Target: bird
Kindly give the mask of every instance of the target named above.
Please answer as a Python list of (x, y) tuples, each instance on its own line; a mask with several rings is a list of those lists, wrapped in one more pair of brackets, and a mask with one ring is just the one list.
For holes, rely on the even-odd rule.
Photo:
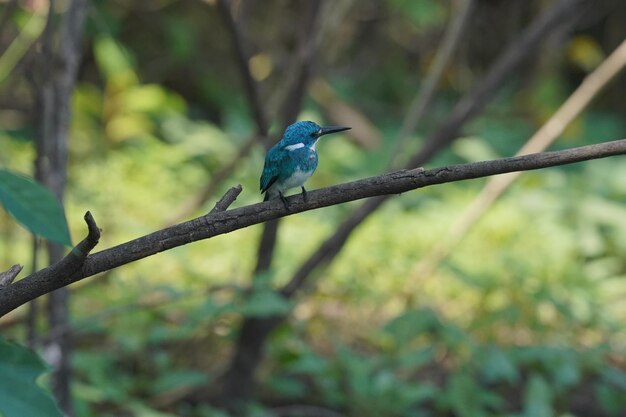
[(298, 121), (287, 127), (280, 141), (270, 148), (266, 155), (264, 166), (260, 180), (260, 187), (261, 193), (265, 193), (264, 202), (279, 197), (288, 211), (289, 207), (283, 193), (292, 188), (301, 187), (303, 199), (307, 199), (304, 184), (317, 168), (318, 162), (318, 156), (315, 146), (321, 136), (344, 131), (352, 128), (340, 126), (332, 126), (322, 127), (311, 121)]

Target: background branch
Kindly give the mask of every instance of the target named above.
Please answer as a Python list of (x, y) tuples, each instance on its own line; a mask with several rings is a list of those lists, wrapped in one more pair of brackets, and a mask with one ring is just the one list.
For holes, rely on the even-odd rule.
[[(581, 84), (546, 123), (538, 130), (515, 155), (522, 155), (539, 152), (548, 148), (605, 87), (626, 67), (626, 41), (624, 41), (599, 67), (585, 78)], [(491, 178), (479, 194), (449, 230), (448, 234), (441, 239), (419, 262), (414, 269), (413, 276), (422, 279), (429, 277), (436, 269), (439, 264), (445, 259), (511, 184), (520, 176), (522, 172), (515, 172)]]
[(218, 8), (228, 31), (229, 31), (235, 52), (235, 55), (244, 85), (247, 96), (260, 139), (265, 147), (269, 148), (271, 144), (268, 137), (269, 125), (268, 119), (264, 111), (257, 85), (250, 72), (248, 62), (249, 57), (243, 42), (243, 38), (240, 30), (233, 16), (229, 0), (217, 0)]
[[(325, 2), (318, 1), (306, 3), (307, 12), (300, 36), (298, 51), (295, 57), (288, 74), (295, 74), (295, 78), (288, 82), (288, 90), (281, 107), (281, 119), (284, 127), (294, 123), (301, 110), (308, 83), (313, 72), (313, 59), (320, 41), (320, 19), (321, 11)], [(270, 269), (276, 245), (279, 223), (278, 220), (267, 222), (264, 226), (259, 243), (257, 254), (257, 262), (253, 273), (255, 277)], [(239, 381), (231, 384), (234, 389), (240, 389)], [(237, 351), (233, 360), (237, 360)], [(229, 398), (231, 395), (226, 394)]]
[(461, 0), (461, 7), (456, 17), (450, 24), (446, 32), (432, 64), (432, 68), (419, 91), (412, 101), (406, 114), (391, 157), (389, 166), (393, 167), (398, 165), (398, 156), (404, 149), (407, 140), (416, 130), (425, 115), (434, 96), (436, 88), (440, 81), (446, 68), (462, 38), (473, 10), (474, 0)]
[[(99, 231), (88, 212), (85, 217), (90, 230), (87, 238), (60, 262), (37, 272), (0, 290), (0, 315), (4, 315), (25, 303), (46, 293), (104, 271), (183, 245), (234, 231), (270, 220), (307, 211), (375, 196), (397, 194), (433, 185), (472, 179), (516, 171), (532, 170), (618, 155), (626, 154), (626, 139), (569, 149), (438, 168), (425, 171), (421, 169), (403, 170), (308, 192), (308, 201), (303, 201), (300, 195), (289, 197), (291, 210), (287, 212), (281, 201), (277, 200), (255, 204), (222, 212), (216, 212), (170, 227), (152, 233), (83, 258), (96, 243), (99, 237)], [(286, 289), (283, 294), (290, 296), (294, 294)]]

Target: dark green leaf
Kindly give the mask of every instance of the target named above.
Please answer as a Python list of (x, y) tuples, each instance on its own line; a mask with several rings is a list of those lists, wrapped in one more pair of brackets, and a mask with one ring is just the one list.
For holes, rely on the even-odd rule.
[(461, 417), (481, 417), (487, 415), (489, 409), (501, 407), (503, 403), (502, 399), (496, 394), (480, 385), (473, 376), (465, 372), (461, 372), (452, 375), (449, 380), (445, 389), (445, 394), (440, 398), (455, 414)]
[(251, 296), (244, 305), (240, 308), (240, 312), (244, 315), (250, 317), (269, 317), (271, 316), (285, 314), (290, 311), (292, 304), (274, 291), (270, 289), (258, 289), (260, 290), (255, 290)]
[(553, 415), (552, 404), (552, 392), (551, 388), (542, 375), (534, 374), (530, 378), (527, 384), (524, 401), (524, 416), (529, 417), (549, 417)]
[(209, 382), (209, 376), (204, 372), (192, 370), (170, 369), (168, 371), (163, 373), (155, 382), (152, 388), (156, 394), (190, 387), (201, 386)]
[(31, 179), (21, 175), (0, 169), (0, 201), (6, 210), (19, 222), (32, 232), (49, 240), (57, 242), (67, 246), (71, 246), (71, 241), (65, 216), (62, 206), (51, 192)]
[(484, 376), (487, 382), (493, 383), (496, 382), (505, 381), (509, 383), (513, 383), (517, 381), (519, 376), (515, 363), (507, 352), (496, 346), (490, 345), (483, 350), (479, 355), (479, 359), (480, 369)]
[(623, 390), (606, 383), (601, 382), (594, 386), (594, 393), (599, 402), (600, 406), (608, 416), (618, 416), (623, 415), (622, 413), (626, 408), (626, 397)]
[(425, 307), (424, 309), (410, 310), (391, 320), (384, 326), (384, 331), (388, 333), (401, 345), (409, 343), (414, 338), (426, 332), (432, 332), (440, 327), (440, 322), (435, 312)]
[(0, 387), (0, 414), (4, 417), (54, 417), (62, 415), (49, 393), (36, 384), (36, 379), (47, 370), (36, 354), (21, 346), (0, 339)]
[(289, 398), (304, 398), (307, 393), (307, 388), (305, 384), (301, 381), (295, 378), (288, 377), (284, 376), (273, 376), (268, 379), (268, 384), (271, 389), (277, 393), (282, 397)]

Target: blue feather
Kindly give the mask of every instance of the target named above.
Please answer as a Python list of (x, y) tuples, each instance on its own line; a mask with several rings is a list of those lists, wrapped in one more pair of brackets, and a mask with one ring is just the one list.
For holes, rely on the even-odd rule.
[(266, 193), (265, 200), (279, 197), (283, 198), (283, 194), (286, 190), (297, 187), (302, 187), (304, 193), (304, 183), (314, 172), (318, 164), (318, 157), (315, 147), (318, 139), (323, 135), (350, 129), (346, 127), (321, 127), (312, 121), (301, 121), (293, 124), (288, 127), (280, 141), (271, 148), (266, 155), (264, 168), (260, 180), (260, 188), (262, 193)]

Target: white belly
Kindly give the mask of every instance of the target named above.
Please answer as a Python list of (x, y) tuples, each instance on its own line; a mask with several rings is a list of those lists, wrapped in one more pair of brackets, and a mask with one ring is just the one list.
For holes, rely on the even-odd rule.
[(313, 173), (313, 171), (305, 171), (297, 170), (288, 178), (281, 183), (281, 189), (285, 190), (296, 187), (301, 187)]

